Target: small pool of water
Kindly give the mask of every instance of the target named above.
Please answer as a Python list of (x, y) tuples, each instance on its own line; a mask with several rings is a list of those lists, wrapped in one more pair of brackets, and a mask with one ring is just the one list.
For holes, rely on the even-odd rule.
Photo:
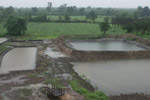
[(150, 94), (150, 77), (149, 79), (150, 73), (150, 59), (145, 59), (147, 60), (120, 60), (108, 61), (92, 62), (74, 63), (74, 70), (77, 72), (81, 75), (85, 75), (88, 79), (90, 79), (92, 85), (96, 87), (98, 87), (99, 90), (103, 91), (108, 95), (117, 95), (122, 94), (139, 93)]
[(8, 40), (7, 39), (7, 38), (0, 38), (0, 44)]
[(139, 47), (135, 45), (129, 44), (124, 42), (112, 41), (103, 41), (99, 42), (70, 42), (70, 43), (74, 48), (78, 50), (93, 51), (135, 51), (144, 50), (144, 49)]
[(46, 47), (45, 54), (51, 57), (52, 58), (67, 57), (65, 55), (60, 52), (55, 52), (57, 51), (52, 50), (52, 48), (48, 47), (47, 49)]
[(20, 48), (15, 48), (11, 50), (3, 56), (3, 57), (0, 68), (0, 74), (10, 73), (8, 72), (12, 71), (25, 70), (30, 70), (35, 69), (36, 64), (36, 60), (37, 48), (35, 47), (22, 47)]

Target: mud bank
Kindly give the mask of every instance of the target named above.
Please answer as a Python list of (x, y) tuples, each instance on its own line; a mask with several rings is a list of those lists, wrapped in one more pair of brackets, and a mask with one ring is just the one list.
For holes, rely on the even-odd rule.
[[(137, 46), (141, 47), (146, 50), (136, 51), (88, 51), (76, 50), (72, 48), (70, 44), (66, 41), (65, 41), (64, 37), (60, 37), (53, 41), (54, 45), (55, 43), (55, 48), (59, 51), (72, 58), (77, 61), (83, 61), (100, 60), (117, 59), (143, 59), (150, 58), (150, 52), (149, 48), (150, 42), (149, 40), (143, 39), (134, 35), (128, 34), (125, 34), (121, 35), (111, 35), (104, 38), (106, 39), (95, 40), (98, 41), (104, 41), (108, 40), (106, 38), (109, 38), (109, 42), (111, 37), (112, 38), (114, 39), (111, 39), (111, 41), (113, 41), (117, 39), (117, 41), (125, 41), (130, 44), (133, 44)], [(129, 39), (133, 41), (129, 41), (126, 39)], [(88, 41), (87, 38), (86, 41)], [(92, 40), (91, 40), (89, 41), (94, 41)]]

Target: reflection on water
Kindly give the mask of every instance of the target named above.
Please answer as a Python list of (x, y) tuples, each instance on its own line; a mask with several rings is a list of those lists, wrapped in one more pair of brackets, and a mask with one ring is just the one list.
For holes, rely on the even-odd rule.
[(113, 50), (117, 51), (115, 50), (120, 51), (132, 51), (145, 50), (135, 45), (129, 44), (123, 42), (111, 41), (112, 42), (108, 41), (104, 41), (102, 42), (70, 42), (72, 46), (73, 45), (75, 49), (80, 50), (85, 50), (89, 51), (87, 50), (94, 51), (107, 51), (105, 50), (110, 51), (115, 51)]
[(8, 73), (10, 71), (25, 70), (28, 70), (35, 69), (36, 60), (36, 56), (37, 48), (33, 47), (30, 47), (26, 48), (15, 48), (10, 51), (6, 54), (4, 56), (1, 63), (0, 72), (1, 74), (6, 73)]
[(93, 86), (98, 86), (99, 90), (103, 91), (107, 94), (109, 95), (113, 95), (123, 93), (121, 94), (136, 93), (141, 93), (150, 94), (150, 77), (149, 79), (150, 73), (150, 59), (146, 59), (148, 60), (127, 60), (109, 61), (92, 62), (76, 63), (75, 62), (73, 69), (74, 67), (75, 71), (82, 75), (84, 75), (89, 79), (90, 79)]

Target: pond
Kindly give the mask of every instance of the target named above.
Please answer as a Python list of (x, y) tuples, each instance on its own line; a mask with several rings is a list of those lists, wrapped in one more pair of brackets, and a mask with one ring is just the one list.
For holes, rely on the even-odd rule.
[(94, 42), (88, 42), (84, 41), (86, 42), (70, 42), (70, 43), (73, 47), (74, 48), (78, 50), (93, 51), (135, 51), (144, 50), (144, 49), (135, 45), (124, 42), (118, 41), (108, 41)]
[(81, 75), (85, 75), (88, 79), (90, 79), (92, 85), (96, 87), (98, 87), (99, 90), (103, 91), (108, 95), (117, 95), (122, 94), (139, 93), (150, 94), (150, 77), (149, 79), (150, 73), (150, 59), (146, 59), (144, 60), (118, 60), (93, 62), (86, 62), (78, 63), (74, 63), (74, 70)]
[(0, 74), (10, 73), (8, 72), (12, 71), (25, 70), (30, 70), (35, 69), (36, 65), (36, 60), (37, 48), (35, 47), (21, 47), (19, 48), (15, 48), (11, 50), (3, 56), (1, 63), (0, 70)]
[(67, 57), (65, 55), (60, 52), (54, 51), (52, 48), (48, 47), (47, 47), (45, 51), (45, 54), (52, 58)]
[(0, 38), (0, 44), (8, 40), (7, 39), (7, 38)]

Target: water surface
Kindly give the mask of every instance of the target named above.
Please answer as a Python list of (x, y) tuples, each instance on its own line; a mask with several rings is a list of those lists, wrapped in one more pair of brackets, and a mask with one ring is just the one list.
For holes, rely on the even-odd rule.
[(99, 89), (99, 90), (103, 91), (108, 95), (115, 95), (133, 93), (141, 93), (150, 94), (150, 59), (146, 59), (148, 60), (122, 60), (108, 61), (92, 62), (74, 63), (74, 67), (75, 71), (82, 75), (84, 75), (89, 79), (90, 79), (93, 86), (97, 86)]
[(7, 38), (0, 38), (0, 44), (8, 40), (7, 39)]
[(101, 42), (70, 42), (73, 47), (78, 50), (94, 51), (135, 51), (144, 50), (144, 49), (139, 47), (135, 45), (129, 44), (124, 42), (112, 41), (103, 41)]
[(36, 58), (37, 48), (33, 47), (27, 47), (23, 48), (15, 48), (10, 51), (4, 55), (3, 59), (2, 60), (0, 68), (0, 72), (1, 74), (8, 73), (11, 71), (26, 70), (36, 69), (35, 68), (36, 62)]
[(45, 54), (53, 58), (66, 57), (65, 55), (60, 52), (59, 52), (52, 50), (53, 49), (49, 47), (45, 50)]

